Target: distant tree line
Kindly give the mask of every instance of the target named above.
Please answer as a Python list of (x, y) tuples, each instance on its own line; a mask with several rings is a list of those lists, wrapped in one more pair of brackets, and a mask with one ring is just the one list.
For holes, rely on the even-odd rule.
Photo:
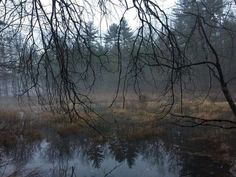
[[(12, 0), (0, 2), (0, 8), (3, 9), (1, 20), (5, 20), (1, 34), (12, 25), (20, 38), (22, 47), (18, 49), (18, 58), (13, 71), (17, 71), (18, 83), (18, 95), (33, 93), (37, 95), (40, 103), (53, 106), (57, 103), (60, 110), (81, 117), (77, 108), (78, 106), (87, 112), (92, 110), (89, 105), (92, 101), (89, 96), (92, 91), (100, 90), (115, 91), (114, 101), (116, 100), (118, 93), (122, 93), (125, 105), (125, 96), (128, 90), (132, 90), (138, 95), (151, 90), (164, 94), (166, 103), (164, 107), (166, 114), (171, 113), (175, 105), (181, 105), (181, 116), (185, 116), (183, 109), (183, 100), (197, 90), (202, 90), (205, 96), (221, 91), (223, 97), (228, 103), (232, 111), (236, 115), (235, 95), (234, 94), (236, 74), (235, 46), (236, 42), (235, 38), (236, 26), (234, 9), (236, 5), (234, 1), (212, 0), (179, 0), (170, 16), (163, 10), (155, 0), (139, 1), (119, 1), (124, 11), (125, 11), (118, 23), (114, 23), (109, 26), (105, 34), (99, 33), (99, 28), (95, 26), (93, 22), (86, 19), (83, 15), (94, 14), (92, 4), (86, 2), (82, 5), (77, 2), (52, 0), (48, 9), (41, 0), (33, 0), (19, 1)], [(105, 16), (112, 15), (107, 7), (119, 8), (110, 0), (97, 2), (99, 6), (98, 11)], [(131, 9), (135, 10), (139, 24), (135, 30), (130, 27), (124, 13)], [(2, 59), (0, 68), (6, 68)], [(3, 57), (3, 44), (0, 49)], [(8, 57), (10, 61), (13, 57)]]

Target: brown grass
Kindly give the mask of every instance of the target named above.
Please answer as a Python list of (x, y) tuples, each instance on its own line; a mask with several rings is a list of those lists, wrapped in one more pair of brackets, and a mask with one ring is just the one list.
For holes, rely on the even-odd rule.
[[(233, 119), (233, 114), (227, 102), (215, 102), (208, 100), (207, 100), (203, 102), (197, 102), (185, 101), (183, 105), (184, 105), (183, 108), (184, 114), (202, 118), (203, 119), (209, 120), (212, 119)], [(177, 108), (176, 106), (175, 112), (178, 113), (180, 112), (180, 106), (178, 106)]]
[[(161, 133), (162, 130), (158, 129), (154, 126), (160, 115), (156, 113), (160, 111), (160, 107), (161, 103), (146, 99), (139, 101), (138, 99), (128, 100), (125, 109), (123, 109), (119, 106), (106, 110), (101, 113), (105, 121), (95, 117), (92, 113), (90, 116), (84, 114), (83, 116), (100, 131), (106, 135), (112, 134), (112, 131), (119, 129), (127, 138), (134, 139), (144, 139), (150, 137), (156, 136)], [(31, 141), (41, 138), (41, 129), (46, 127), (52, 129), (61, 136), (78, 135), (76, 134), (84, 133), (91, 134), (91, 129), (80, 119), (76, 119), (71, 123), (67, 115), (57, 114), (49, 112), (39, 112), (36, 117), (34, 113), (24, 112), (24, 119), (21, 119), (19, 115), (19, 110), (15, 109), (2, 109), (0, 112), (0, 144), (9, 145), (14, 144), (20, 134)], [(232, 114), (230, 109), (226, 102), (215, 102), (208, 100), (201, 102), (195, 102), (188, 100), (184, 100), (184, 105), (183, 109), (185, 114), (192, 115), (206, 119), (221, 118), (219, 119), (231, 118)], [(176, 105), (175, 112), (180, 113), (180, 107)], [(22, 127), (22, 121), (24, 121), (24, 127)]]
[(15, 145), (16, 144), (18, 139), (22, 137), (30, 141), (33, 141), (41, 138), (41, 135), (39, 131), (39, 127), (37, 121), (32, 119), (29, 114), (25, 113), (24, 114), (24, 119), (16, 109), (11, 110), (7, 109), (0, 111), (0, 145), (7, 146)]

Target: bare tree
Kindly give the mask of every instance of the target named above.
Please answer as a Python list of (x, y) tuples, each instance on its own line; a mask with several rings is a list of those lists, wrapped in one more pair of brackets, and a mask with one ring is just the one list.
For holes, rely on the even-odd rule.
[[(222, 23), (222, 18), (211, 18), (216, 22), (212, 24), (208, 23), (208, 19), (203, 15), (200, 6), (206, 8), (205, 13), (211, 13), (208, 9), (205, 1), (192, 1), (196, 7), (196, 12), (185, 12), (190, 16), (194, 24), (189, 34), (182, 34), (172, 23), (173, 18), (164, 11), (156, 0), (151, 0), (116, 1), (108, 0), (80, 1), (72, 0), (52, 0), (47, 3), (41, 0), (3, 0), (0, 2), (1, 14), (0, 19), (6, 23), (5, 29), (11, 26), (18, 32), (24, 35), (23, 39), (24, 46), (20, 52), (19, 63), (18, 68), (21, 75), (21, 94), (32, 93), (36, 94), (42, 104), (49, 104), (53, 109), (57, 108), (71, 115), (75, 114), (88, 123), (79, 113), (81, 109), (86, 112), (93, 111), (90, 106), (91, 102), (89, 94), (96, 80), (96, 71), (94, 63), (100, 63), (100, 66), (105, 68), (102, 58), (107, 56), (107, 51), (102, 52), (91, 46), (91, 41), (88, 37), (89, 35), (89, 23), (94, 16), (100, 14), (102, 18), (108, 18), (114, 14), (109, 9), (116, 9), (120, 17), (117, 32), (117, 45), (118, 83), (116, 94), (127, 89), (120, 89), (127, 84), (121, 84), (121, 81), (125, 83), (131, 80), (135, 91), (139, 94), (141, 93), (140, 83), (143, 81), (143, 74), (145, 70), (157, 71), (165, 76), (166, 84), (164, 92), (168, 97), (167, 102), (164, 106), (165, 115), (171, 113), (175, 104), (180, 104), (182, 109), (184, 91), (184, 87), (191, 78), (193, 68), (200, 67), (206, 67), (208, 71), (209, 84), (212, 78), (216, 78), (221, 90), (233, 113), (236, 117), (236, 106), (227, 83), (233, 79), (226, 80), (224, 72), (222, 68), (222, 58), (212, 39), (212, 33), (209, 35), (210, 30), (230, 31), (234, 36), (235, 31), (227, 28)], [(129, 11), (133, 11), (139, 24), (134, 34), (129, 55), (129, 62), (124, 71), (123, 62), (123, 54), (121, 48), (122, 44), (121, 39), (121, 26), (126, 15)], [(187, 50), (189, 42), (192, 38), (194, 32), (197, 32), (204, 51), (204, 57), (194, 61), (189, 55)], [(179, 38), (180, 34), (186, 37), (184, 45)], [(176, 94), (180, 94), (180, 103), (176, 99)], [(181, 108), (181, 116), (185, 117)], [(152, 75), (153, 79), (160, 76)], [(227, 18), (228, 14), (224, 14), (224, 18)], [(223, 8), (231, 6), (225, 5)]]

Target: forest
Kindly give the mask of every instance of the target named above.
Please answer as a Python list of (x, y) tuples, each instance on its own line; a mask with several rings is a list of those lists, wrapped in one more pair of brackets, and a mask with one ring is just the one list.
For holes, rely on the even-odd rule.
[(19, 176), (44, 176), (47, 172), (51, 176), (77, 176), (81, 177), (90, 176), (148, 176), (153, 177), (159, 176), (209, 176), (230, 177), (236, 176), (236, 161), (234, 133), (236, 126), (236, 0), (80, 0), (1, 0), (0, 5), (0, 176), (12, 177)]

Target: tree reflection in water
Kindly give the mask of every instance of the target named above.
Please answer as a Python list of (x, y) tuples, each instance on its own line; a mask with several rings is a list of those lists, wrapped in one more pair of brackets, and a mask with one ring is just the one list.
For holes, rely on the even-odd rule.
[[(0, 175), (7, 176), (17, 171), (22, 173), (20, 176), (26, 176), (29, 174), (32, 176), (51, 176), (56, 177), (77, 176), (81, 177), (88, 176), (94, 176), (98, 177), (103, 176), (126, 176), (131, 177), (142, 176), (157, 177), (168, 176), (166, 177), (183, 176), (195, 177), (210, 176), (229, 177), (234, 176), (230, 173), (231, 163), (234, 157), (230, 152), (217, 149), (217, 143), (209, 143), (209, 140), (192, 140), (192, 136), (197, 132), (182, 131), (178, 128), (171, 130), (166, 136), (140, 141), (128, 141), (123, 138), (117, 137), (103, 142), (93, 139), (87, 139), (76, 137), (62, 137), (58, 136), (46, 139), (40, 142), (30, 142), (20, 141), (13, 147), (9, 148), (1, 148), (1, 162), (11, 160), (8, 165), (0, 166)], [(220, 152), (224, 155), (228, 153), (231, 159), (221, 158), (227, 156), (214, 157), (210, 156)], [(234, 142), (230, 138), (228, 142)], [(36, 173), (29, 173), (33, 171)]]

